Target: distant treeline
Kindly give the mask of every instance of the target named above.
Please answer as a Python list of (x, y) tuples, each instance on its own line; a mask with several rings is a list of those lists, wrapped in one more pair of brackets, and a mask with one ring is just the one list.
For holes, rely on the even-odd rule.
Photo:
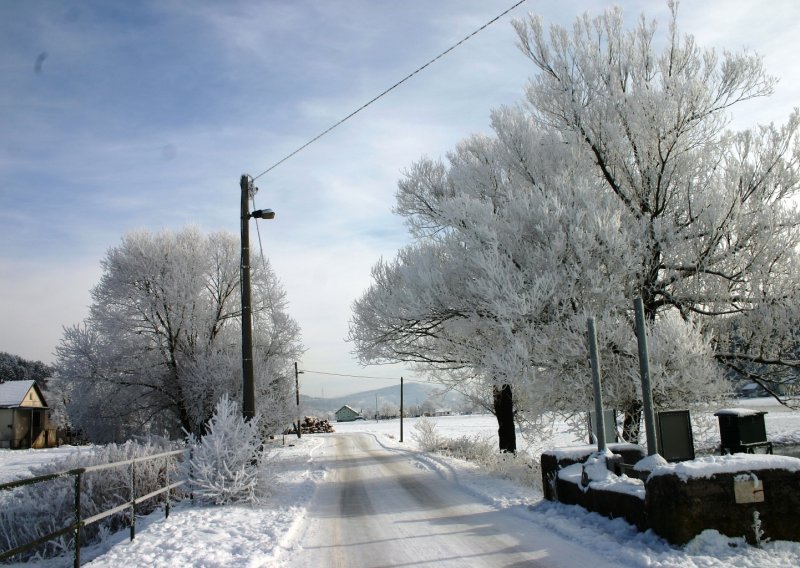
[(42, 386), (45, 386), (47, 379), (53, 375), (54, 368), (40, 361), (30, 361), (16, 355), (4, 352), (0, 352), (0, 381), (29, 380), (34, 380)]

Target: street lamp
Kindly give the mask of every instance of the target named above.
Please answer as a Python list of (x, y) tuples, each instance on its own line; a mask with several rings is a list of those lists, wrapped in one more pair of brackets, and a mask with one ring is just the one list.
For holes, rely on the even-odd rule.
[(255, 391), (253, 365), (251, 289), (250, 274), (249, 233), (249, 218), (274, 219), (275, 213), (271, 209), (257, 210), (249, 213), (248, 200), (258, 190), (252, 184), (247, 175), (242, 175), (240, 180), (241, 196), (241, 276), (242, 332), (243, 407), (243, 416), (245, 420), (249, 420), (255, 416)]
[(256, 210), (250, 213), (250, 217), (255, 218), (261, 218), (270, 220), (275, 218), (275, 213), (274, 211), (270, 209), (264, 209), (262, 210)]

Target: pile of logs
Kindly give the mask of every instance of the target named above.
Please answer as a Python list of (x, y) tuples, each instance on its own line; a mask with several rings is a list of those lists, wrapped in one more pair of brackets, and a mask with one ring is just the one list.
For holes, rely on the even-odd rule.
[[(327, 419), (318, 419), (312, 416), (306, 416), (301, 425), (301, 434), (316, 433), (332, 433), (335, 431)], [(296, 434), (296, 425), (293, 424), (292, 428), (286, 431), (285, 434)]]

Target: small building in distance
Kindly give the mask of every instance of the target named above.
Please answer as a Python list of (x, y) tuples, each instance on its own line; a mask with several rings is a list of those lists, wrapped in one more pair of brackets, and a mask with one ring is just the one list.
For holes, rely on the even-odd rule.
[(345, 405), (335, 412), (336, 420), (338, 422), (346, 422), (358, 420), (363, 420), (363, 416), (358, 412), (349, 406)]
[(57, 443), (55, 430), (48, 427), (48, 407), (41, 390), (34, 380), (0, 382), (0, 448), (11, 449), (54, 447)]

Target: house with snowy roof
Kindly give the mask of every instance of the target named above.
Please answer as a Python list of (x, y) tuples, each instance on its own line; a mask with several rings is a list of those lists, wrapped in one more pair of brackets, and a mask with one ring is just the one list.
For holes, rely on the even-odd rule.
[(348, 405), (345, 405), (335, 412), (337, 422), (345, 422), (358, 420), (363, 418), (361, 414)]
[(0, 448), (11, 449), (50, 447), (56, 445), (55, 430), (49, 429), (47, 416), (48, 406), (40, 388), (33, 380), (0, 382)]

